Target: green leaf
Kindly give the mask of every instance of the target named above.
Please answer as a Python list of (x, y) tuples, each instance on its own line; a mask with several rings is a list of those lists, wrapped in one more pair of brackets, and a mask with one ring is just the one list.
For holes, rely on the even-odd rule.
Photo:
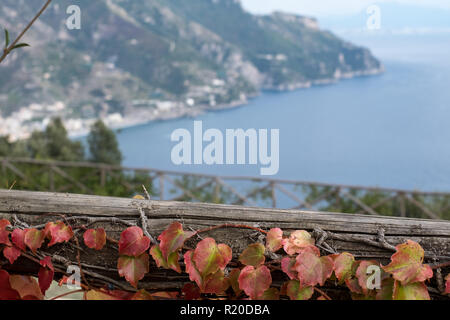
[(25, 43), (21, 43), (16, 45), (11, 49), (11, 51), (18, 48), (25, 47), (31, 46), (30, 45)]
[(9, 32), (6, 28), (5, 30), (5, 49), (9, 46), (10, 40)]

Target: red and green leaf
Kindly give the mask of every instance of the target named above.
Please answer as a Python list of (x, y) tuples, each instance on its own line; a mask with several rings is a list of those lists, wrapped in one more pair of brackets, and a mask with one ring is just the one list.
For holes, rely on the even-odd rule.
[(117, 266), (120, 276), (125, 278), (133, 287), (137, 288), (138, 281), (143, 279), (145, 275), (149, 272), (149, 258), (148, 254), (144, 253), (137, 257), (131, 256), (127, 256), (123, 255), (119, 257)]
[(206, 238), (198, 243), (193, 255), (193, 260), (196, 267), (202, 276), (202, 277), (206, 277), (207, 275), (216, 273), (220, 268), (222, 271), (231, 260), (231, 248), (223, 244), (217, 245), (215, 240), (211, 238)]
[(106, 243), (106, 233), (104, 229), (103, 228), (99, 228), (97, 229), (90, 229), (86, 230), (83, 236), (84, 242), (86, 246), (92, 249), (99, 250), (103, 248)]
[(18, 292), (11, 287), (10, 280), (10, 276), (7, 271), (0, 269), (0, 300), (20, 300), (21, 298)]
[(357, 270), (356, 271), (356, 276), (358, 280), (359, 285), (362, 289), (363, 294), (368, 294), (369, 290), (372, 290), (368, 288), (369, 280), (371, 279), (373, 272), (369, 272), (368, 267), (373, 266), (378, 267), (381, 273), (381, 271), (380, 264), (376, 261), (361, 261)]
[(203, 293), (216, 294), (221, 294), (226, 290), (227, 290), (230, 285), (228, 278), (225, 277), (224, 272), (224, 271), (219, 269), (216, 273), (210, 275), (204, 280), (204, 284), (201, 290)]
[(58, 243), (61, 243), (69, 241), (73, 236), (74, 235), (71, 227), (66, 225), (61, 221), (56, 221), (58, 222), (48, 222), (45, 227), (44, 233), (46, 237), (47, 237), (51, 240), (50, 241), (48, 245), (49, 247), (54, 245)]
[(14, 246), (6, 246), (3, 250), (3, 254), (8, 261), (12, 264), (19, 258), (21, 254), (21, 250), (18, 248)]
[(291, 233), (288, 239), (283, 239), (282, 242), (285, 252), (289, 255), (293, 255), (297, 253), (299, 253), (304, 249), (310, 246), (313, 246), (315, 242), (314, 240), (308, 232), (303, 230), (298, 230)]
[(5, 219), (1, 219), (3, 220), (0, 220), (0, 244), (10, 245), (9, 234), (10, 236), (10, 231), (7, 230), (7, 227), (11, 225), (9, 221)]
[(256, 299), (264, 293), (270, 286), (272, 282), (272, 279), (270, 271), (266, 266), (261, 266), (255, 269), (253, 266), (247, 266), (241, 270), (238, 280), (240, 288), (252, 299)]
[(162, 253), (163, 257), (167, 260), (170, 254), (177, 251), (181, 249), (185, 241), (191, 234), (184, 231), (182, 225), (178, 222), (174, 222), (157, 238), (160, 242), (159, 246)]
[(281, 261), (281, 267), (283, 272), (286, 273), (291, 280), (296, 279), (298, 278), (298, 274), (296, 270), (295, 269), (296, 260), (293, 258), (288, 257), (284, 257)]
[(276, 288), (268, 288), (263, 294), (256, 299), (259, 300), (279, 300), (280, 296), (280, 293), (278, 289)]
[(346, 281), (344, 280), (350, 279), (353, 274), (353, 265), (355, 261), (355, 259), (353, 255), (347, 252), (343, 252), (343, 253), (337, 255), (333, 255), (332, 257), (334, 261), (334, 267), (333, 269), (337, 278), (341, 284), (342, 283)]
[(274, 228), (268, 231), (266, 238), (266, 247), (269, 251), (274, 252), (275, 252), (279, 250), (283, 247), (283, 231), (279, 228)]
[(35, 279), (29, 276), (19, 275), (11, 275), (9, 281), (12, 289), (15, 290), (19, 293), (21, 299), (30, 299), (43, 300), (44, 297), (39, 286), (39, 285)]
[(242, 291), (239, 286), (239, 282), (238, 281), (241, 270), (236, 268), (231, 270), (228, 277), (230, 284), (237, 297)]
[(407, 285), (402, 285), (400, 281), (395, 281), (394, 285), (393, 296), (393, 300), (431, 300), (426, 285), (422, 282), (418, 282), (406, 284)]
[(333, 271), (333, 262), (332, 258), (328, 256), (320, 257), (314, 249), (307, 248), (298, 255), (296, 259), (295, 270), (297, 271), (301, 286), (303, 287), (307, 286), (324, 285), (325, 281), (330, 277)]
[(20, 229), (16, 229), (12, 231), (11, 238), (14, 245), (23, 251), (26, 251), (26, 246), (24, 240), (26, 232), (25, 230)]
[(427, 265), (423, 265), (424, 251), (420, 245), (414, 241), (408, 240), (407, 242), (396, 246), (397, 252), (392, 255), (391, 259), (391, 263), (383, 268), (383, 270), (393, 275), (394, 279), (401, 282), (404, 285), (416, 282), (422, 282), (433, 277), (433, 270)]
[(26, 229), (25, 231), (24, 242), (27, 247), (34, 252), (41, 247), (43, 243), (45, 238), (45, 234), (44, 231), (32, 228), (30, 229)]
[(302, 287), (299, 280), (290, 280), (287, 285), (286, 290), (286, 295), (292, 300), (309, 300), (312, 296), (314, 292), (314, 288), (310, 286)]
[(248, 246), (242, 253), (239, 258), (239, 260), (242, 264), (257, 267), (265, 262), (265, 255), (264, 257), (265, 250), (265, 246), (260, 243), (256, 243)]

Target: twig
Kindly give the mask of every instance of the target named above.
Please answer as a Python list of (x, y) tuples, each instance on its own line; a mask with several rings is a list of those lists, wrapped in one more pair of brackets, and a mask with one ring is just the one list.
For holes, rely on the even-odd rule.
[(328, 300), (332, 300), (325, 292), (315, 287), (314, 286), (314, 290), (320, 294)]
[(48, 300), (56, 300), (66, 296), (69, 295), (81, 292), (82, 292), (86, 291), (84, 289), (81, 289), (77, 290), (64, 293), (50, 299)]
[(144, 191), (148, 200), (151, 200), (150, 194), (148, 192), (145, 186), (146, 185), (142, 185)]
[(48, 0), (45, 4), (41, 9), (36, 15), (25, 28), (19, 35), (11, 44), (9, 47), (5, 48), (1, 57), (0, 58), (0, 63), (6, 58), (9, 53), (13, 50), (16, 45), (30, 28), (34, 23), (42, 14), (47, 8), (50, 4), (52, 0)]
[(140, 214), (140, 218), (142, 227), (144, 233), (150, 240), (152, 244), (157, 245), (158, 243), (148, 231), (148, 225), (147, 221), (148, 221), (144, 211), (142, 208), (142, 207), (139, 206), (137, 207)]

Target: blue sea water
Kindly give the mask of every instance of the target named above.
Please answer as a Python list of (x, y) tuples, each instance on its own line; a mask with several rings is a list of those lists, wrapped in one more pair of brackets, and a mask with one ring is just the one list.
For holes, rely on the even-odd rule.
[(202, 120), (204, 128), (231, 129), (263, 128), (280, 130), (280, 168), (276, 178), (346, 184), (413, 189), (450, 191), (450, 35), (429, 36), (411, 36), (378, 36), (349, 38), (352, 42), (366, 46), (384, 63), (387, 72), (378, 76), (355, 78), (332, 85), (320, 86), (292, 92), (276, 93), (265, 92), (245, 106), (239, 108), (203, 114), (194, 119), (188, 118), (156, 122), (121, 130), (118, 136), (120, 147), (125, 157), (124, 164), (128, 166), (146, 167), (213, 174), (259, 176), (259, 166), (243, 165), (210, 166), (204, 165), (187, 165), (177, 166), (171, 163), (171, 150), (175, 143), (170, 141), (170, 135), (176, 128), (186, 128), (193, 132), (193, 120)]

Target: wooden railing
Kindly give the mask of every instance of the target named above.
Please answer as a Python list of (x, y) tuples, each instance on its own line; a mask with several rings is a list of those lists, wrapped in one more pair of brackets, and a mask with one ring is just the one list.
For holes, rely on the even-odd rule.
[[(286, 235), (295, 230), (307, 230), (315, 238), (316, 244), (324, 253), (350, 252), (358, 259), (375, 259), (386, 265), (395, 251), (395, 246), (409, 239), (419, 242), (425, 252), (425, 262), (434, 265), (446, 265), (450, 259), (450, 221), (320, 212), (296, 210), (287, 210), (213, 204), (133, 199), (72, 194), (33, 192), (10, 190), (0, 190), (0, 219), (8, 219), (14, 227), (30, 227), (41, 228), (48, 221), (63, 220), (74, 228), (87, 225), (91, 228), (104, 228), (111, 239), (118, 239), (125, 226), (134, 225), (144, 227), (142, 221), (144, 215), (148, 233), (155, 238), (174, 221), (182, 223), (184, 229), (192, 231), (210, 229), (201, 237), (213, 237), (219, 243), (227, 243), (232, 249), (234, 262), (249, 244), (264, 240), (258, 240), (261, 234), (254, 230), (238, 227), (243, 225), (266, 230), (277, 227), (282, 228)], [(84, 249), (77, 253), (76, 242), (69, 241), (61, 248), (54, 249), (46, 247), (41, 249), (41, 254), (52, 255), (54, 267), (64, 270), (71, 264), (75, 265), (81, 260), (85, 276), (101, 285), (112, 285), (116, 288), (127, 290), (132, 289), (117, 273), (117, 247), (109, 245), (103, 250), (94, 253)], [(151, 259), (150, 272), (140, 283), (140, 288), (159, 291), (181, 288), (189, 279), (187, 275), (158, 268)], [(7, 272), (37, 274), (40, 265), (24, 257), (12, 265), (0, 256), (0, 264)], [(443, 290), (435, 280), (428, 284), (431, 295), (438, 297)], [(329, 293), (341, 297), (349, 291), (344, 289)], [(444, 276), (450, 272), (450, 268), (446, 266), (439, 273)], [(281, 286), (282, 281), (274, 277), (274, 285)], [(82, 233), (79, 232), (80, 242)]]
[(1, 169), (0, 174), (1, 187), (9, 189), (79, 193), (130, 197), (136, 194), (143, 194), (143, 184), (154, 199), (163, 200), (232, 204), (237, 205), (318, 211), (341, 212), (376, 215), (439, 219), (450, 219), (450, 193), (440, 192), (432, 192), (346, 185), (264, 178), (223, 176), (179, 172), (146, 168), (134, 168), (84, 162), (70, 162), (12, 158), (0, 158)]

